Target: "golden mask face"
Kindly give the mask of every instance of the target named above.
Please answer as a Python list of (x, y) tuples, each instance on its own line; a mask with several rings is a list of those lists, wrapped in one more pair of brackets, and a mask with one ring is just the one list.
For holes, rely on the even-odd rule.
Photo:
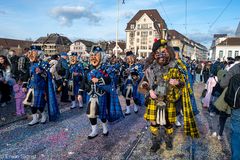
[(135, 57), (133, 56), (127, 56), (126, 59), (126, 61), (130, 66), (134, 64), (135, 62)]
[(77, 56), (70, 56), (70, 64), (76, 64), (77, 62)]
[(90, 63), (95, 67), (96, 67), (100, 64), (101, 60), (101, 54), (99, 53), (95, 53), (97, 54), (92, 53), (90, 56)]
[(30, 62), (36, 62), (38, 59), (38, 55), (37, 51), (32, 51), (30, 52), (29, 52), (27, 57), (29, 58)]

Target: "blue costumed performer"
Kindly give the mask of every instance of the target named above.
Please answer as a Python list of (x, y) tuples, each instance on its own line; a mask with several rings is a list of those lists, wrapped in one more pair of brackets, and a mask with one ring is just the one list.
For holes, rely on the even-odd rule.
[[(45, 124), (47, 120), (47, 116), (45, 111), (44, 111), (46, 103), (48, 106), (48, 110), (49, 120), (52, 121), (56, 121), (60, 114), (58, 107), (55, 93), (52, 81), (51, 73), (49, 71), (49, 64), (39, 59), (39, 56), (38, 51), (34, 50), (28, 54), (28, 56), (31, 62), (30, 73), (30, 80), (28, 85), (29, 86), (22, 89), (26, 91), (28, 87), (28, 92), (23, 104), (31, 106), (33, 120), (28, 124), (31, 126), (36, 124), (40, 122)], [(38, 113), (36, 112), (39, 110), (41, 114), (41, 119), (39, 119), (40, 117)]]

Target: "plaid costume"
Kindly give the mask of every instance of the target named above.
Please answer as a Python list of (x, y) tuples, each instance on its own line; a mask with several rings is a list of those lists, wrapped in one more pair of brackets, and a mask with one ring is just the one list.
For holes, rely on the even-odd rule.
[(177, 60), (177, 64), (184, 70), (180, 70), (184, 73), (185, 77), (185, 79), (183, 76), (182, 81), (183, 79), (185, 84), (184, 87), (182, 89), (182, 102), (184, 118), (184, 131), (185, 135), (191, 136), (193, 138), (198, 138), (200, 137), (195, 121), (193, 112), (192, 105), (195, 105), (192, 101), (191, 95), (193, 95), (193, 92), (190, 84), (188, 80), (187, 68), (183, 63), (181, 60)]
[[(192, 108), (189, 94), (192, 93), (191, 87), (190, 87), (189, 83), (186, 83), (185, 79), (184, 74), (182, 74), (178, 68), (170, 68), (167, 74), (163, 76), (163, 80), (167, 81), (171, 79), (175, 79), (179, 80), (179, 85), (183, 84), (183, 86), (170, 86), (167, 93), (166, 98), (168, 102), (167, 103), (167, 118), (170, 123), (175, 123), (176, 121), (176, 110), (175, 103), (182, 95), (182, 101), (184, 116), (184, 131), (185, 135), (191, 136), (193, 138), (197, 138), (199, 137), (199, 133), (197, 128), (192, 110)], [(156, 122), (157, 115), (157, 107), (154, 100), (150, 99), (149, 103), (147, 105), (146, 111), (144, 115), (144, 118), (148, 121), (152, 121)], [(172, 128), (168, 128), (167, 133), (170, 129), (169, 133), (173, 133)]]
[[(116, 90), (113, 83), (109, 82), (111, 83), (109, 85), (105, 80), (104, 84), (97, 84), (96, 86), (99, 90), (97, 91), (103, 91), (104, 93), (102, 96), (98, 95), (98, 117), (101, 119), (106, 119), (111, 122), (112, 122), (119, 119), (124, 117), (122, 111), (118, 96), (116, 92)], [(102, 67), (98, 69), (94, 69), (88, 73), (88, 82), (91, 82), (91, 80), (94, 76), (95, 77), (99, 79), (104, 78), (110, 80), (110, 79), (109, 75), (105, 72), (105, 66), (102, 66)], [(91, 93), (90, 96), (91, 98)]]

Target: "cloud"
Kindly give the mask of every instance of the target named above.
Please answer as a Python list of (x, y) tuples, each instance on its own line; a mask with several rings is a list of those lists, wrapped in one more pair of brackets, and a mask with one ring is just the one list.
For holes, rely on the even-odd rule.
[(195, 32), (196, 33), (192, 33), (188, 34), (188, 37), (193, 40), (199, 43), (207, 45), (210, 45), (211, 41), (212, 41), (213, 37), (212, 35), (207, 33)]
[(217, 33), (222, 34), (234, 35), (235, 33), (235, 29), (231, 28), (232, 27), (228, 27), (224, 26), (226, 27), (221, 27), (216, 29), (214, 32), (217, 34)]
[(56, 7), (51, 10), (51, 15), (59, 21), (61, 25), (66, 26), (71, 26), (73, 22), (73, 20), (77, 19), (81, 19), (83, 18), (87, 19), (90, 23), (91, 24), (97, 24), (100, 20), (100, 18), (98, 16), (91, 12), (92, 11), (84, 7), (80, 6), (64, 6), (62, 7)]
[(210, 46), (213, 39), (213, 34), (226, 34), (230, 36), (234, 35), (235, 34), (235, 30), (233, 28), (229, 27), (219, 27), (214, 30), (210, 30), (210, 32), (208, 33), (204, 33), (199, 31), (195, 31), (191, 33), (188, 34), (188, 37), (193, 40), (200, 43), (205, 45)]
[(135, 13), (131, 12), (128, 11), (123, 13), (119, 16), (125, 18), (126, 19), (130, 19), (135, 15), (133, 14)]

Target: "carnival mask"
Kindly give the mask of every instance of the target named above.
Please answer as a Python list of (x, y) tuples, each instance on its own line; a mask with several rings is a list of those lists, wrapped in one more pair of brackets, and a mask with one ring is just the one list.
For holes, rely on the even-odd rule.
[(168, 64), (170, 60), (170, 56), (166, 48), (159, 48), (156, 52), (155, 50), (155, 54), (154, 57), (158, 64), (162, 66), (167, 65)]
[(135, 62), (135, 58), (132, 54), (131, 56), (127, 56), (126, 59), (126, 61), (130, 66), (134, 64)]
[(36, 51), (32, 51), (28, 53), (28, 57), (31, 63), (32, 62), (36, 62), (38, 59), (38, 52)]
[(3, 57), (0, 57), (0, 64), (4, 64), (4, 60)]
[(70, 64), (76, 64), (77, 62), (77, 56), (70, 56)]
[(95, 67), (99, 66), (99, 65), (101, 61), (101, 53), (99, 52), (95, 53), (91, 53), (90, 58), (90, 63)]

